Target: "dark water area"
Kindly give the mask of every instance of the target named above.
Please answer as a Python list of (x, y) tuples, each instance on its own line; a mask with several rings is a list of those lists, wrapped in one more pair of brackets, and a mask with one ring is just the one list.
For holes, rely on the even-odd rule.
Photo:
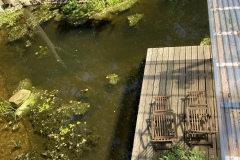
[[(9, 93), (17, 86), (18, 82), (25, 78), (30, 78), (35, 87), (49, 90), (58, 89), (65, 98), (71, 100), (79, 100), (91, 103), (90, 111), (85, 115), (83, 119), (89, 127), (94, 127), (97, 134), (101, 136), (99, 144), (90, 154), (84, 156), (83, 159), (90, 160), (125, 160), (130, 159), (134, 136), (139, 101), (146, 54), (148, 48), (158, 47), (181, 46), (199, 45), (202, 39), (209, 35), (209, 29), (207, 9), (207, 1), (201, 0), (139, 0), (139, 2), (131, 9), (115, 16), (112, 22), (94, 27), (81, 27), (73, 28), (63, 27), (53, 20), (42, 25), (42, 27), (55, 46), (57, 52), (65, 64), (66, 68), (62, 67), (56, 60), (53, 54), (49, 53), (41, 57), (34, 55), (39, 46), (46, 46), (43, 40), (37, 36), (33, 41), (31, 47), (21, 52), (21, 44), (16, 49), (17, 44), (13, 47), (1, 45), (3, 53), (0, 58), (0, 74), (5, 76)], [(141, 13), (145, 15), (136, 27), (128, 27), (127, 16), (136, 13)], [(115, 85), (108, 84), (107, 74), (117, 73), (121, 81)], [(88, 89), (87, 95), (83, 96), (80, 92), (84, 89)]]

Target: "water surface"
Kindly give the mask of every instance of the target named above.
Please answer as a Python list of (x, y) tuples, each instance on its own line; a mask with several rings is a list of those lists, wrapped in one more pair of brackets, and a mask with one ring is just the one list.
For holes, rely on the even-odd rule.
[[(31, 47), (21, 53), (12, 47), (4, 46), (0, 46), (3, 48), (0, 61), (0, 74), (4, 76), (10, 94), (12, 90), (16, 87), (19, 81), (25, 78), (30, 78), (34, 86), (39, 88), (51, 90), (57, 89), (68, 99), (85, 101), (91, 103), (91, 108), (84, 118), (88, 125), (96, 129), (96, 133), (101, 136), (99, 146), (89, 155), (83, 157), (83, 159), (94, 160), (105, 160), (109, 159), (116, 160), (130, 159), (135, 127), (137, 110), (141, 87), (144, 65), (144, 61), (147, 52), (147, 48), (156, 47), (199, 45), (201, 41), (209, 32), (207, 9), (207, 2), (202, 0), (173, 1), (163, 0), (140, 0), (133, 8), (117, 15), (114, 20), (110, 23), (105, 24), (100, 27), (87, 27), (69, 28), (60, 26), (57, 22), (51, 21), (42, 25), (44, 30), (54, 44), (59, 55), (66, 65), (66, 70), (57, 62), (52, 54), (42, 57), (38, 57), (34, 54), (40, 45), (44, 46), (46, 45), (39, 36), (35, 38)], [(136, 13), (143, 13), (144, 17), (136, 27), (128, 27), (127, 16)], [(110, 73), (115, 73), (119, 75), (121, 81), (116, 85), (110, 85), (106, 77)], [(88, 88), (87, 96), (82, 97), (80, 90)]]

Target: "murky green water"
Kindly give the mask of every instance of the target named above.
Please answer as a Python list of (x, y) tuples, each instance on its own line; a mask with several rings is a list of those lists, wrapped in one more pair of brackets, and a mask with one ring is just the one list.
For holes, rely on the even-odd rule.
[[(16, 53), (15, 49), (4, 46), (2, 52), (0, 62), (0, 72), (4, 77), (7, 84), (9, 95), (17, 85), (19, 81), (25, 78), (30, 78), (36, 87), (50, 90), (57, 89), (68, 99), (87, 101), (91, 104), (91, 108), (84, 118), (88, 125), (95, 127), (97, 133), (102, 137), (98, 146), (95, 151), (83, 158), (88, 160), (101, 159), (123, 160), (130, 158), (135, 128), (137, 109), (141, 88), (141, 83), (144, 66), (144, 60), (147, 52), (147, 48), (154, 47), (193, 45), (198, 45), (203, 38), (209, 34), (208, 18), (207, 11), (207, 2), (203, 0), (188, 0), (176, 1), (171, 2), (167, 0), (140, 0), (132, 9), (120, 14), (110, 23), (97, 28), (72, 28), (62, 27), (54, 21), (48, 22), (42, 26), (46, 33), (54, 44), (59, 55), (67, 66), (67, 70), (57, 63), (53, 55), (49, 55), (39, 58), (34, 53), (38, 50), (38, 46), (45, 45), (41, 38), (36, 37), (33, 43), (32, 47), (21, 53)], [(135, 13), (143, 13), (144, 17), (139, 23), (137, 27), (133, 28), (128, 26), (127, 16)], [(121, 80), (119, 84), (113, 86), (108, 83), (106, 76), (112, 73), (118, 74)], [(89, 88), (89, 90), (87, 98), (81, 98), (80, 90)]]

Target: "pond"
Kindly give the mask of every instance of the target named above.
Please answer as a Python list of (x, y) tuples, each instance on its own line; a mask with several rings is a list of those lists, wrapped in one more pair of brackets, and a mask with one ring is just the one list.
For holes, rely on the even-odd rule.
[[(184, 0), (180, 1), (168, 0), (141, 0), (129, 10), (118, 14), (112, 22), (96, 27), (80, 27), (74, 28), (60, 25), (54, 21), (49, 21), (41, 26), (55, 46), (57, 52), (66, 65), (66, 68), (62, 67), (55, 59), (53, 54), (48, 54), (41, 57), (34, 55), (39, 46), (47, 46), (40, 37), (36, 36), (30, 48), (23, 50), (17, 42), (9, 46), (1, 44), (0, 67), (0, 86), (1, 94), (5, 94), (8, 98), (21, 80), (27, 78), (31, 79), (33, 86), (43, 89), (52, 90), (56, 89), (68, 99), (85, 101), (91, 104), (90, 109), (83, 118), (87, 125), (95, 128), (95, 132), (101, 137), (99, 144), (91, 153), (84, 156), (83, 159), (93, 160), (95, 159), (106, 160), (110, 159), (115, 160), (121, 160), (130, 159), (133, 142), (138, 105), (141, 89), (141, 85), (147, 48), (155, 47), (199, 45), (202, 39), (209, 35), (209, 29), (207, 7), (207, 1), (199, 0)], [(129, 27), (127, 17), (128, 16), (136, 13), (140, 13), (144, 14), (143, 20), (141, 19), (136, 27)], [(115, 85), (110, 85), (106, 76), (113, 73), (117, 74), (121, 80)], [(88, 89), (87, 96), (81, 96), (81, 90)], [(42, 142), (38, 136), (32, 139), (36, 143)], [(0, 159), (4, 158), (0, 153)]]

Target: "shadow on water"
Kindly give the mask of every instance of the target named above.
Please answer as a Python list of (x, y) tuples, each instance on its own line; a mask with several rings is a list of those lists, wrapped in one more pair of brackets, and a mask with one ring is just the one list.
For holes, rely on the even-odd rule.
[(141, 62), (137, 68), (132, 68), (129, 75), (126, 79), (124, 90), (122, 95), (122, 99), (120, 103), (120, 107), (119, 115), (116, 126), (115, 131), (115, 132), (111, 141), (111, 144), (108, 158), (106, 159), (113, 160), (126, 160), (131, 159), (131, 155), (134, 137), (136, 121), (137, 117), (139, 101), (141, 92), (141, 89), (143, 77), (144, 72), (145, 60)]

